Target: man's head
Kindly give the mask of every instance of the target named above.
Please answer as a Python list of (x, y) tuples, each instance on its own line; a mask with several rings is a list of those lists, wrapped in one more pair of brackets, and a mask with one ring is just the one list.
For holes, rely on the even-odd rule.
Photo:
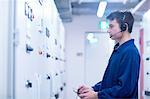
[(118, 35), (119, 36), (123, 35), (120, 33), (126, 32), (131, 33), (132, 31), (134, 21), (133, 14), (132, 16), (131, 12), (125, 11), (126, 12), (114, 11), (116, 12), (112, 12), (109, 16), (108, 14), (107, 18), (109, 21), (109, 27), (108, 32), (110, 33), (110, 37)]

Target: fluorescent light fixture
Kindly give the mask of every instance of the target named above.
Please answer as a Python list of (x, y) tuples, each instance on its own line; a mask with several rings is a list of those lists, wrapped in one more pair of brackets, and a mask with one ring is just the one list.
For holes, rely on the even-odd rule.
[(107, 1), (100, 1), (98, 9), (97, 14), (98, 17), (102, 17), (105, 11), (107, 5)]

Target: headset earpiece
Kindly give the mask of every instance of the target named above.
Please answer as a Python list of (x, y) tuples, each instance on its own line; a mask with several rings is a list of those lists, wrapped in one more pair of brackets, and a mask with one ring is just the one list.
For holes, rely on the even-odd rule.
[(124, 23), (122, 23), (120, 27), (121, 31), (121, 32), (126, 31), (127, 25)]
[[(121, 32), (126, 31), (127, 27), (127, 24), (125, 22), (125, 17), (127, 16), (123, 15), (123, 18), (122, 18), (120, 26)], [(124, 13), (123, 12), (123, 14), (124, 14)]]

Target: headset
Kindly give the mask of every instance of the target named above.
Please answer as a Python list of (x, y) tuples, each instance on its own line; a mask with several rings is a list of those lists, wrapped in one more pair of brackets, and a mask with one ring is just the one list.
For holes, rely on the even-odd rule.
[(124, 13), (123, 12), (123, 16), (121, 20), (120, 25), (121, 32), (126, 31), (127, 27), (127, 23), (126, 25), (125, 20), (126, 17)]

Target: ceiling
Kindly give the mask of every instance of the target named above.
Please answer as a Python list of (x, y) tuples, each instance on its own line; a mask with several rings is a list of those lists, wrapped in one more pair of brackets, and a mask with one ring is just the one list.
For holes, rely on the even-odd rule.
[[(61, 19), (62, 17), (63, 22), (71, 22), (72, 20), (72, 15), (96, 15), (98, 6), (100, 1), (101, 0), (54, 0), (56, 4), (57, 9), (58, 7), (58, 12), (59, 12)], [(139, 21), (142, 19), (142, 15), (149, 9), (150, 9), (149, 4), (150, 6), (150, 0), (107, 0), (108, 4), (105, 11), (104, 15), (103, 19), (104, 18), (111, 12), (117, 10), (130, 10), (135, 8), (140, 2), (145, 1), (136, 11), (134, 14), (136, 20)]]

